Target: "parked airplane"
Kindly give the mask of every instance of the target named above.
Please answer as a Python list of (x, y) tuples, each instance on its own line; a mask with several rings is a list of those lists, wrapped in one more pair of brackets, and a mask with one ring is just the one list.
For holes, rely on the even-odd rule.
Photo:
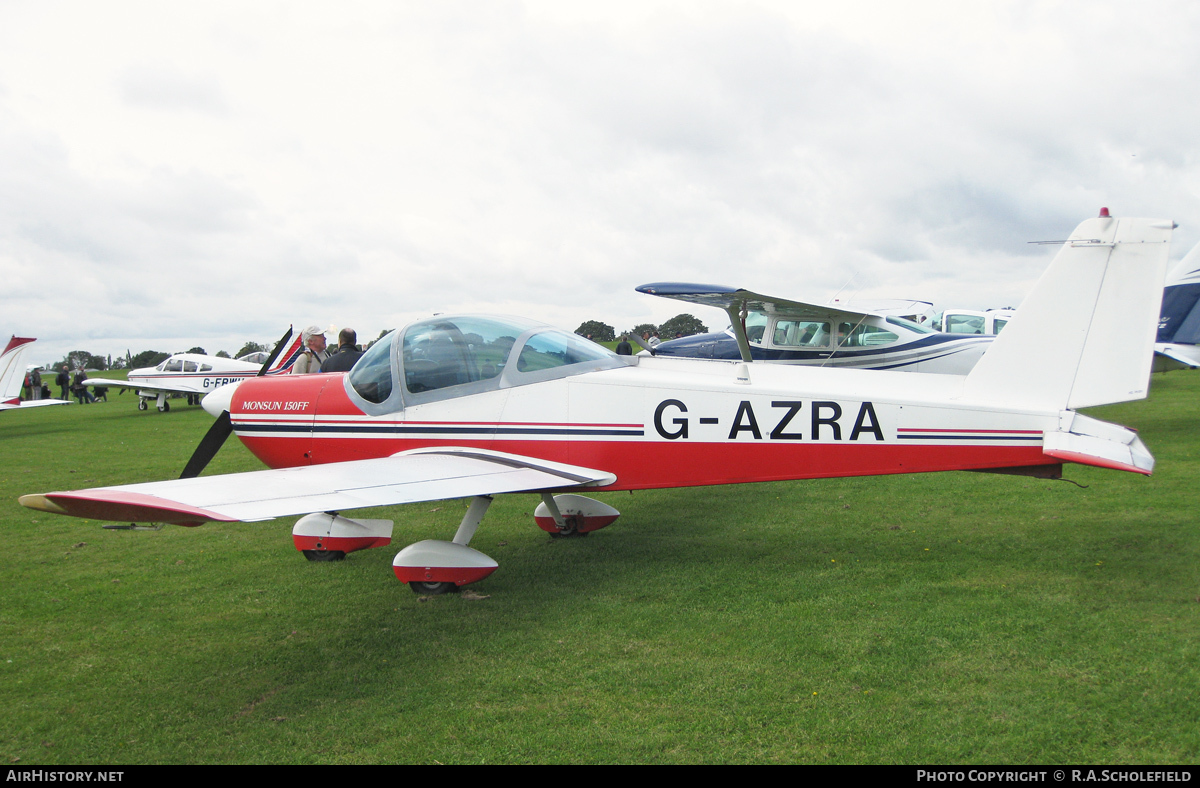
[[(531, 491), (542, 496), (534, 520), (552, 534), (584, 533), (609, 525), (620, 513), (603, 503), (574, 493), (586, 487), (625, 490), (950, 470), (983, 470), (1056, 478), (1064, 461), (1149, 474), (1155, 461), (1133, 431), (1076, 413), (1080, 407), (1145, 398), (1172, 222), (1104, 217), (1083, 222), (1073, 233), (1009, 326), (967, 376), (923, 375), (755, 363), (744, 345), (741, 360), (727, 363), (657, 356), (620, 356), (575, 335), (530, 320), (485, 316), (439, 316), (418, 321), (377, 341), (349, 373), (252, 378), (206, 396), (204, 408), (219, 416), (179, 480), (22, 496), (20, 503), (34, 509), (100, 520), (198, 525), (207, 521), (255, 521), (302, 513), (293, 530), (294, 545), (314, 561), (391, 543), (392, 522), (343, 518), (344, 510), (449, 498), (474, 498), (452, 541), (417, 541), (393, 559), (393, 573), (420, 593), (437, 593), (480, 580), (496, 569), (496, 562), (468, 545), (495, 494)], [(195, 478), (231, 431), (272, 470)]]
[(1164, 291), (1155, 349), (1154, 372), (1176, 369), (1200, 367), (1200, 244), (1197, 244), (1181, 261), (1168, 277)]
[[(203, 396), (221, 386), (263, 374), (270, 375), (286, 374), (304, 349), (298, 334), (285, 351), (279, 355), (276, 361), (264, 370), (262, 362), (254, 363), (249, 361), (189, 353), (174, 354), (155, 367), (140, 368), (129, 372), (126, 381), (97, 378), (85, 380), (84, 385), (136, 389), (138, 396), (138, 410), (147, 410), (149, 401), (156, 401), (159, 412), (168, 412), (170, 407), (167, 397), (171, 394), (186, 394), (188, 404), (198, 404)], [(287, 340), (292, 334), (290, 327), (283, 341)]]
[(0, 410), (56, 405), (70, 404), (69, 400), (43, 399), (22, 401), (21, 398), (26, 370), (23, 360), (26, 352), (37, 339), (31, 338), (17, 337), (13, 334), (0, 357)]
[(651, 351), (654, 355), (733, 360), (748, 354), (751, 359), (785, 364), (966, 375), (991, 344), (992, 337), (941, 334), (926, 326), (886, 312), (854, 310), (848, 305), (822, 305), (788, 300), (724, 286), (667, 282), (643, 285), (635, 289), (639, 292), (720, 308), (730, 315), (731, 327), (725, 331), (679, 338), (661, 343)]
[(935, 327), (944, 333), (974, 335), (992, 335), (999, 334), (1015, 314), (1015, 310), (1008, 308), (983, 310), (947, 309), (937, 318)]

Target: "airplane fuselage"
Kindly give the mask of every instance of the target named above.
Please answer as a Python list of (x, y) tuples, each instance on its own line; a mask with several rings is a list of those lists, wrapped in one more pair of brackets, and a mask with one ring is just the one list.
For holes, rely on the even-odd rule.
[[(488, 449), (611, 471), (618, 479), (608, 490), (638, 489), (796, 479), (1059, 464), (1042, 452), (1042, 433), (1056, 429), (1058, 415), (954, 403), (962, 381), (959, 377), (716, 362), (643, 357), (630, 366), (411, 406), (393, 413), (370, 415), (360, 408), (342, 374), (247, 380), (236, 391), (229, 409), (236, 434), (266, 465), (276, 468), (382, 457), (417, 448), (455, 445)], [(750, 382), (738, 383), (738, 372), (748, 370)]]

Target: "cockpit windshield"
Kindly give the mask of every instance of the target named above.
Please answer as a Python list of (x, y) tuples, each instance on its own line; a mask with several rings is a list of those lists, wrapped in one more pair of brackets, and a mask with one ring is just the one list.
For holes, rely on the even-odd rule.
[(393, 332), (372, 346), (355, 365), (347, 378), (350, 388), (368, 403), (387, 404), (386, 411), (414, 404), (546, 380), (635, 363), (585, 339), (533, 321), (487, 316), (434, 317), (410, 325), (401, 332)]
[(382, 403), (390, 396), (392, 389), (391, 351), (396, 332), (392, 331), (374, 343), (355, 364), (348, 376), (351, 387), (362, 397), (371, 403)]
[(918, 334), (928, 334), (937, 333), (935, 330), (925, 325), (920, 324), (902, 317), (894, 316), (887, 316), (886, 321), (894, 325), (900, 326)]

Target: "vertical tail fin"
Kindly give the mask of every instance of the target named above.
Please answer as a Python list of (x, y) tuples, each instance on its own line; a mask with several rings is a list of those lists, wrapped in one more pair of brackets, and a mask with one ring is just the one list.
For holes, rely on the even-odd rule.
[(274, 361), (261, 374), (269, 375), (287, 373), (295, 363), (304, 349), (301, 335), (297, 334), (276, 357)]
[(20, 397), (23, 388), (25, 368), (23, 361), (25, 352), (36, 339), (12, 336), (0, 357), (0, 401), (6, 401), (15, 400)]
[(1147, 391), (1173, 221), (1146, 219), (1120, 219), (1103, 216), (1085, 221), (1077, 227), (1012, 319), (965, 380), (964, 396), (973, 400), (996, 401), (1008, 406), (1063, 410), (1145, 398)]

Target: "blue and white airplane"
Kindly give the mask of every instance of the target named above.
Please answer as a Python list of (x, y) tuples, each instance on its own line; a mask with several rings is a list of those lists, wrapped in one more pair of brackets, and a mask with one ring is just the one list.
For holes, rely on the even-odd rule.
[(964, 375), (968, 374), (996, 337), (985, 335), (946, 334), (884, 311), (859, 311), (843, 306), (812, 304), (758, 294), (747, 290), (714, 285), (666, 282), (637, 286), (638, 292), (719, 308), (727, 313), (732, 325), (724, 331), (664, 341), (651, 351), (656, 355), (732, 360), (747, 359), (788, 364)]
[(1200, 243), (1185, 256), (1168, 277), (1164, 291), (1156, 340), (1153, 372), (1163, 372), (1176, 369), (1194, 369), (1200, 366)]

